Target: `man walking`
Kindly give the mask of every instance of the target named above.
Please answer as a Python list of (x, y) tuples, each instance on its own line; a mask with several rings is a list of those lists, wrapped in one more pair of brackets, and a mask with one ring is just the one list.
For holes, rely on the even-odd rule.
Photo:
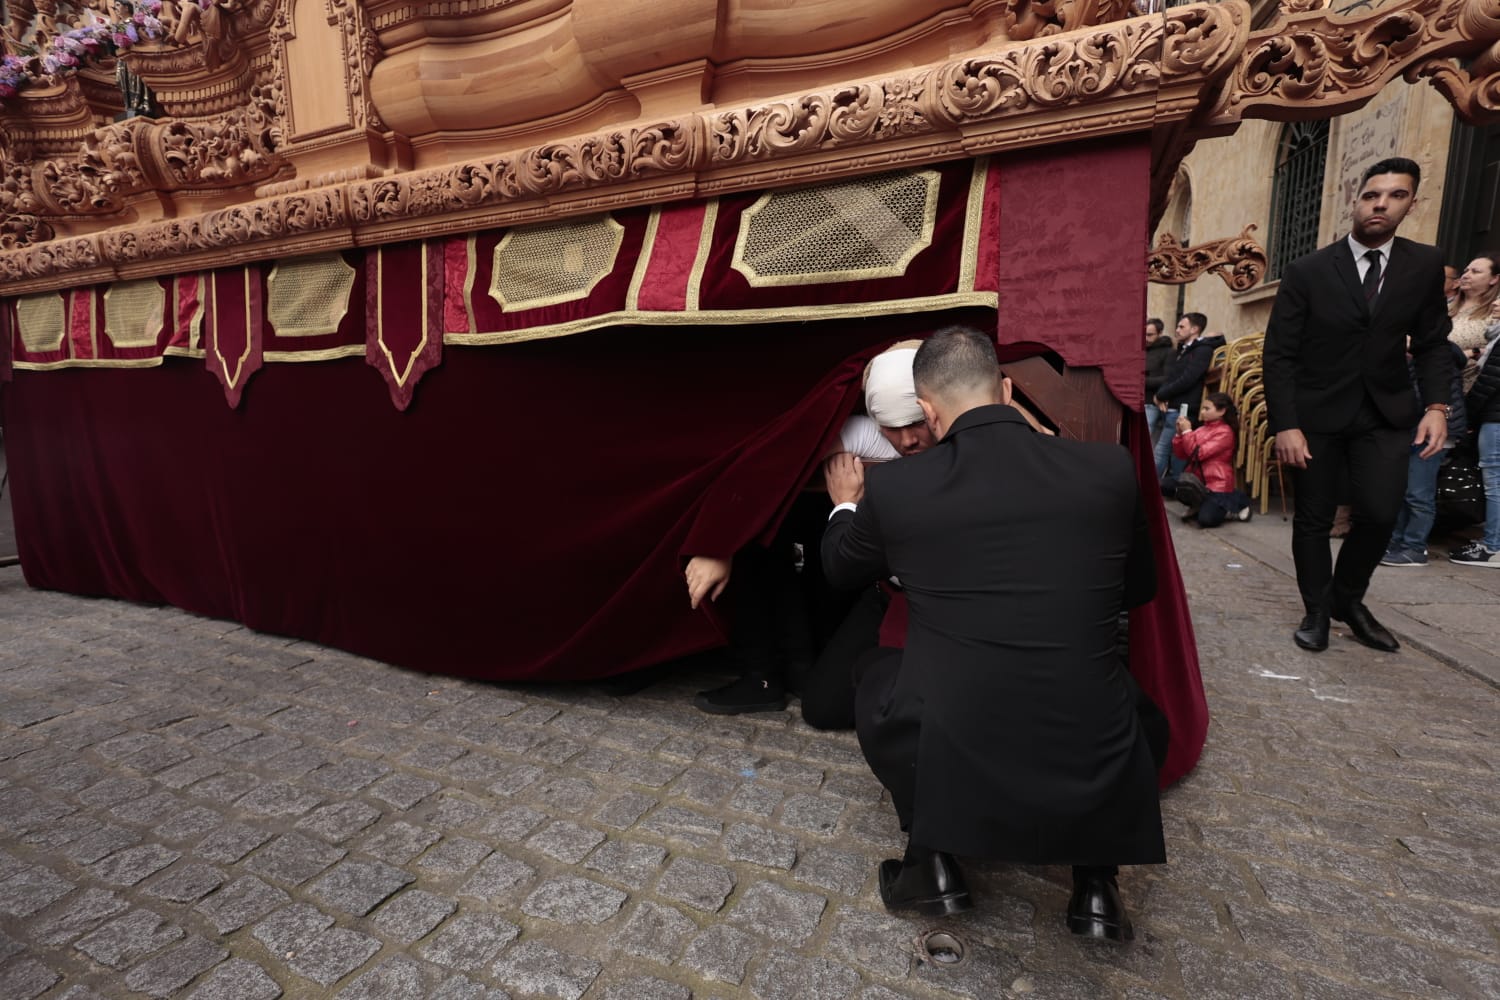
[[(1370, 579), (1384, 552), (1404, 497), (1410, 445), (1420, 445), (1422, 459), (1437, 454), (1445, 442), (1452, 361), (1445, 342), (1451, 325), (1445, 307), (1443, 258), (1439, 249), (1395, 236), (1412, 205), (1420, 182), (1420, 167), (1411, 159), (1391, 157), (1366, 169), (1353, 207), (1351, 236), (1290, 263), (1284, 270), (1267, 329), (1263, 353), (1265, 392), (1277, 459), (1296, 471), (1292, 549), (1305, 615), (1293, 636), (1298, 647), (1316, 652), (1327, 648), (1331, 618), (1346, 622), (1355, 640), (1378, 650), (1395, 652), (1400, 645), (1362, 603)], [(1328, 540), (1345, 470), (1352, 495), (1352, 524), (1334, 566)], [(1407, 337), (1412, 361), (1426, 406), (1424, 414), (1407, 373)]]
[(856, 689), (856, 729), (867, 761), (888, 790), (909, 842), (904, 859), (883, 861), (879, 873), (880, 897), (891, 908), (939, 915), (969, 908), (971, 898), (952, 853), (1027, 864), (1073, 864), (1075, 885), (1066, 920), (1074, 933), (1120, 940), (1132, 936), (1115, 881), (1116, 865), (1162, 863), (1165, 857), (1154, 766), (1136, 711), (1136, 691), (1116, 648), (1118, 614), (1154, 594), (1155, 571), (1131, 457), (1118, 445), (1070, 441), (1035, 433), (1011, 405), (990, 339), (976, 330), (950, 327), (935, 334), (918, 350), (913, 373), (919, 402), (939, 442), (920, 455), (864, 470), (852, 456), (833, 456), (826, 469), (835, 508), (823, 540), (824, 571), (835, 586), (856, 587), (890, 575), (898, 578), (911, 606), (905, 647), (866, 661)]

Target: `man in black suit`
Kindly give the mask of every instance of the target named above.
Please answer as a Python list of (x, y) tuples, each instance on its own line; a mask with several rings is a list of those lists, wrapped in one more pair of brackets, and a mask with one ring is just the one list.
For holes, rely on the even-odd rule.
[[(1451, 326), (1445, 304), (1442, 252), (1394, 235), (1414, 201), (1420, 180), (1420, 166), (1406, 158), (1390, 158), (1366, 169), (1353, 207), (1351, 236), (1290, 263), (1283, 273), (1266, 332), (1263, 354), (1265, 392), (1277, 459), (1294, 470), (1295, 502), (1292, 548), (1305, 615), (1293, 636), (1298, 646), (1315, 652), (1327, 648), (1331, 618), (1346, 622), (1355, 640), (1381, 651), (1397, 651), (1399, 644), (1362, 603), (1403, 501), (1410, 446), (1421, 445), (1424, 459), (1437, 453), (1445, 442), (1448, 404), (1436, 402), (1420, 407), (1408, 374), (1407, 342), (1424, 399), (1446, 401), (1453, 368), (1446, 341)], [(1328, 541), (1343, 482), (1352, 490), (1352, 524), (1334, 567)]]
[(921, 454), (865, 471), (847, 455), (828, 460), (829, 493), (837, 504), (822, 542), (825, 572), (834, 586), (853, 587), (888, 577), (898, 579), (911, 605), (906, 647), (863, 661), (856, 692), (856, 728), (866, 759), (889, 792), (910, 842), (904, 859), (881, 863), (879, 892), (888, 907), (940, 915), (967, 909), (972, 902), (952, 853), (1021, 863), (1075, 865), (1068, 924), (1077, 933), (1122, 940), (1132, 935), (1115, 883), (1116, 865), (1165, 861), (1154, 765), (1135, 709), (1137, 692), (1115, 648), (1119, 612), (1154, 595), (1155, 573), (1132, 459), (1117, 445), (1071, 441), (1035, 433), (1013, 406), (990, 339), (976, 330), (949, 328), (934, 334), (918, 351), (913, 370), (918, 400), (939, 443)]

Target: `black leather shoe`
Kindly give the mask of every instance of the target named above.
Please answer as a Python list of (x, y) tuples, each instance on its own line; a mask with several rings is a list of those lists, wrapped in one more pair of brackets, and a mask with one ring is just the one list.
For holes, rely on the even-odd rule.
[(1338, 619), (1348, 626), (1352, 637), (1364, 645), (1384, 652), (1395, 652), (1399, 650), (1399, 644), (1392, 634), (1373, 617), (1366, 606), (1358, 602), (1351, 605)]
[(1088, 937), (1120, 941), (1133, 940), (1133, 928), (1127, 916), (1114, 877), (1095, 874), (1075, 875), (1073, 892), (1068, 905), (1067, 924), (1072, 933)]
[(973, 904), (962, 873), (953, 857), (947, 853), (915, 847), (908, 849), (906, 860), (887, 859), (881, 863), (879, 871), (879, 890), (882, 901), (888, 909), (914, 912), (931, 916), (948, 916), (971, 909)]
[(781, 681), (754, 674), (746, 674), (735, 681), (721, 687), (698, 693), (694, 699), (695, 706), (710, 714), (731, 715), (747, 713), (782, 711), (786, 706), (784, 687)]
[(1307, 613), (1294, 633), (1294, 641), (1300, 648), (1316, 652), (1325, 650), (1328, 646), (1330, 629), (1330, 614), (1325, 610), (1318, 610)]

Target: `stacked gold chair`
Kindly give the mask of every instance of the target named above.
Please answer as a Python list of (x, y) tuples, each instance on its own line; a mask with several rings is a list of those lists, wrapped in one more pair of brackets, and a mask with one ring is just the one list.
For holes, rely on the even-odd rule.
[(1284, 472), (1274, 453), (1274, 436), (1270, 433), (1263, 384), (1263, 333), (1235, 340), (1226, 358), (1225, 390), (1234, 402), (1240, 416), (1240, 434), (1236, 456), (1236, 468), (1240, 471), (1252, 500), (1259, 500), (1262, 515), (1268, 512), (1270, 500), (1270, 482), (1273, 472), (1276, 477), (1283, 518), (1287, 516)]

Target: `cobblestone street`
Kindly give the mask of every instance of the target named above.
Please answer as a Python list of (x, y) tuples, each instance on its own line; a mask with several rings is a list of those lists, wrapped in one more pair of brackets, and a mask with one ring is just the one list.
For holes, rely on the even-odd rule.
[[(180, 612), (27, 590), (18, 567), (0, 570), (0, 999), (178, 997), (212, 1000), (559, 997), (590, 1000), (994, 998), (1343, 1000), (1500, 997), (1500, 691), (1408, 644), (1398, 656), (1370, 653), (1341, 636), (1319, 657), (1293, 647), (1294, 586), (1282, 570), (1233, 547), (1233, 527), (1216, 532), (1177, 529), (1214, 721), (1199, 769), (1164, 797), (1171, 864), (1121, 876), (1138, 937), (1126, 948), (1075, 940), (1063, 926), (1067, 871), (969, 865), (978, 908), (949, 922), (892, 919), (877, 901), (874, 866), (903, 846), (894, 819), (851, 734), (817, 734), (788, 713), (720, 719), (696, 712), (689, 696), (714, 678), (686, 675), (622, 699), (594, 687), (504, 687), (422, 675)], [(966, 949), (956, 965), (919, 959), (917, 937), (936, 926), (953, 933)]]

